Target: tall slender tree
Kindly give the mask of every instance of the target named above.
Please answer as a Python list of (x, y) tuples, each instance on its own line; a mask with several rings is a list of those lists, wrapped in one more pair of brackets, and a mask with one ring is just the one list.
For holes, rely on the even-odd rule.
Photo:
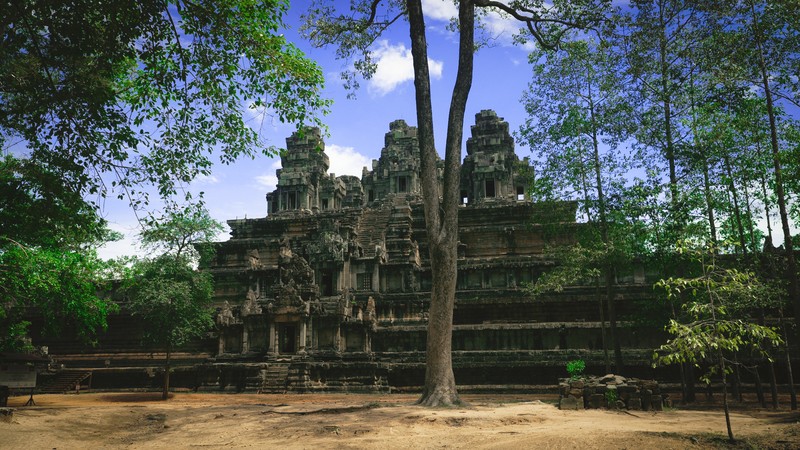
[[(475, 37), (476, 9), (491, 9), (502, 12), (524, 25), (524, 36), (545, 47), (556, 47), (565, 32), (572, 28), (586, 28), (602, 19), (602, 8), (609, 2), (605, 0), (557, 1), (547, 4), (540, 0), (513, 2), (509, 4), (490, 0), (463, 0), (458, 3), (458, 68), (452, 93), (446, 131), (443, 185), (439, 191), (437, 171), (438, 157), (435, 149), (430, 80), (427, 51), (428, 46), (424, 12), (421, 0), (398, 2), (375, 0), (352, 1), (349, 14), (338, 12), (332, 1), (318, 1), (308, 12), (304, 30), (315, 45), (337, 44), (339, 57), (358, 59), (352, 67), (368, 78), (374, 73), (375, 64), (371, 57), (372, 46), (381, 33), (400, 19), (407, 20), (411, 45), (421, 166), (422, 193), (432, 273), (432, 287), (427, 337), (425, 386), (419, 404), (432, 406), (459, 403), (452, 366), (452, 320), (455, 301), (460, 170), (464, 115), (473, 75), (473, 58), (477, 43)], [(345, 75), (345, 80), (355, 80), (353, 72)]]
[[(537, 176), (532, 186), (538, 200), (549, 198), (565, 198), (579, 201), (589, 223), (594, 225), (591, 232), (580, 245), (591, 248), (599, 246), (597, 253), (600, 257), (581, 261), (593, 261), (602, 275), (605, 303), (607, 307), (616, 369), (621, 370), (623, 365), (614, 297), (615, 271), (626, 259), (622, 255), (625, 244), (616, 239), (624, 235), (613, 229), (621, 224), (618, 217), (612, 217), (619, 208), (612, 199), (623, 197), (625, 165), (617, 151), (617, 147), (630, 133), (630, 107), (625, 95), (625, 79), (619, 77), (620, 58), (606, 43), (599, 43), (589, 40), (573, 40), (562, 45), (559, 50), (534, 52), (530, 57), (534, 67), (532, 81), (522, 99), (529, 117), (518, 134), (544, 163), (537, 166)], [(569, 190), (561, 189), (570, 185), (579, 189), (580, 195), (574, 197)], [(579, 279), (568, 280), (561, 277), (566, 282), (575, 282)], [(573, 271), (577, 276), (584, 271)]]
[(136, 262), (123, 290), (129, 299), (126, 305), (132, 315), (140, 317), (144, 328), (144, 344), (164, 349), (165, 355), (162, 399), (167, 401), (170, 385), (171, 355), (175, 349), (191, 340), (201, 336), (213, 325), (211, 306), (213, 283), (211, 273), (198, 271), (194, 267), (199, 261), (200, 255), (195, 247), (208, 251), (211, 247), (205, 244), (211, 242), (222, 229), (222, 224), (210, 218), (201, 201), (184, 206), (169, 203), (161, 215), (148, 217), (139, 238), (146, 248), (160, 253), (153, 258)]

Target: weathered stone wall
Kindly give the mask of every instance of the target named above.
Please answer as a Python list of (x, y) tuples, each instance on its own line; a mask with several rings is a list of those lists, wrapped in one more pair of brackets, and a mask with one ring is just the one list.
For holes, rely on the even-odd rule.
[[(379, 159), (363, 169), (361, 178), (327, 173), (329, 162), (319, 129), (288, 137), (276, 190), (267, 195), (267, 217), (230, 220), (231, 239), (215, 244), (216, 257), (201, 262), (202, 269), (214, 274), (217, 329), (172, 355), (179, 368), (171, 384), (189, 389), (323, 391), (414, 389), (422, 384), (431, 282), (431, 272), (419, 181), (419, 153), (416, 129), (401, 120), (390, 123)], [(477, 113), (461, 174), (464, 205), (459, 208), (458, 276), (453, 329), (454, 370), (458, 384), (479, 387), (552, 385), (569, 359), (582, 358), (594, 372), (604, 370), (603, 325), (594, 284), (571, 286), (561, 292), (531, 298), (524, 289), (555, 264), (544, 253), (546, 246), (569, 243), (582, 225), (575, 222), (575, 202), (533, 204), (523, 192), (531, 174), (527, 163), (517, 159), (508, 123), (489, 110)], [(93, 349), (68, 340), (51, 343), (50, 352), (69, 367), (97, 367), (96, 387), (148, 387), (157, 384), (163, 349), (141, 349), (141, 328), (124, 309), (110, 318), (110, 329)], [(652, 280), (641, 266), (630, 273), (620, 273), (615, 291), (619, 331), (626, 371), (637, 376), (676, 378), (674, 371), (649, 368), (652, 350), (667, 338), (661, 328), (631, 320), (653, 302)], [(602, 392), (588, 393), (585, 401)]]
[(669, 406), (669, 398), (667, 394), (662, 394), (659, 384), (654, 380), (644, 380), (611, 374), (602, 377), (590, 376), (574, 378), (559, 378), (559, 386), (560, 398), (559, 405), (560, 409), (567, 409), (602, 408), (653, 411), (661, 411), (664, 406)]

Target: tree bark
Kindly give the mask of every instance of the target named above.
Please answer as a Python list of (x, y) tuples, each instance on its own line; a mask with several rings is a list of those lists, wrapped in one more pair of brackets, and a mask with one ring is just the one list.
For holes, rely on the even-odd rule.
[(717, 251), (717, 233), (715, 221), (713, 200), (710, 186), (708, 160), (703, 156), (703, 173), (704, 195), (706, 203), (707, 215), (709, 226), (710, 239), (715, 252)]
[(456, 387), (452, 364), (452, 328), (457, 272), (458, 210), (461, 150), (465, 109), (472, 82), (474, 42), (474, 8), (471, 1), (462, 1), (459, 5), (459, 63), (449, 111), (444, 168), (444, 182), (441, 201), (439, 195), (437, 168), (437, 158), (434, 142), (429, 73), (424, 19), (420, 0), (408, 0), (407, 5), (415, 79), (416, 104), (421, 162), (422, 191), (432, 274), (432, 287), (426, 349), (426, 372), (423, 392), (417, 403), (426, 406), (443, 406), (461, 403)]
[[(761, 172), (760, 176), (760, 180), (763, 200), (765, 211), (764, 217), (766, 222), (767, 230), (768, 234), (767, 234), (769, 245), (771, 251), (773, 244), (773, 237), (772, 232), (770, 208), (769, 197), (767, 193), (766, 184), (767, 186), (766, 178), (764, 172)], [(760, 143), (756, 142), (756, 147), (758, 155), (759, 160), (763, 159), (762, 158), (762, 153)]]
[(757, 363), (753, 369), (754, 380), (756, 391), (758, 401), (762, 408), (766, 408), (766, 401), (764, 393), (763, 384), (760, 375), (759, 370), (759, 366)]
[(747, 256), (747, 248), (745, 238), (743, 225), (740, 212), (739, 201), (738, 194), (735, 185), (729, 156), (726, 154), (724, 157), (725, 166), (728, 177), (728, 187), (733, 203), (734, 218), (736, 223), (738, 235), (739, 243), (742, 252)]
[(727, 378), (726, 373), (726, 367), (724, 357), (721, 351), (717, 354), (720, 359), (720, 367), (722, 380), (723, 396), (723, 405), (725, 416), (728, 437), (730, 442), (734, 442), (735, 441), (730, 420), (730, 414), (728, 400)]
[[(591, 124), (591, 133), (596, 189), (598, 200), (598, 213), (600, 222), (601, 236), (606, 252), (610, 251), (611, 247), (608, 227), (609, 227), (606, 208), (606, 202), (602, 177), (601, 162), (599, 154), (599, 147), (598, 128), (595, 113), (595, 108), (591, 93), (591, 84), (589, 84), (589, 108)], [(604, 265), (606, 299), (608, 307), (611, 335), (614, 351), (614, 363), (616, 372), (620, 373), (623, 369), (623, 365), (620, 341), (618, 333), (614, 289), (615, 275), (613, 266), (610, 259), (611, 255), (606, 253), (606, 261)]]
[(789, 343), (789, 337), (783, 315), (782, 309), (779, 309), (779, 313), (780, 325), (783, 331), (784, 339), (783, 347), (787, 371), (787, 380), (790, 391), (790, 406), (791, 410), (797, 410), (798, 406), (797, 403), (797, 392), (794, 383)]
[[(782, 227), (784, 235), (784, 248), (787, 262), (786, 267), (786, 276), (789, 283), (789, 295), (795, 317), (800, 317), (800, 284), (798, 283), (797, 266), (793, 248), (783, 183), (775, 113), (769, 78), (770, 76), (767, 69), (762, 46), (762, 39), (754, 6), (752, 0), (750, 4), (753, 24), (753, 32), (755, 39), (759, 69), (761, 75), (762, 86), (765, 91), (765, 95), (770, 131), (770, 139), (772, 151), (772, 157), (775, 180), (775, 186)], [(797, 338), (800, 339), (800, 326), (795, 331)]]
[(602, 297), (600, 293), (599, 278), (595, 277), (595, 296), (599, 306), (601, 329), (601, 335), (604, 358), (605, 369), (605, 373), (611, 373), (611, 366), (608, 347), (606, 327), (605, 306)]
[(172, 346), (168, 345), (166, 354), (165, 365), (164, 379), (162, 395), (162, 400), (167, 400), (169, 394), (170, 372), (171, 354)]

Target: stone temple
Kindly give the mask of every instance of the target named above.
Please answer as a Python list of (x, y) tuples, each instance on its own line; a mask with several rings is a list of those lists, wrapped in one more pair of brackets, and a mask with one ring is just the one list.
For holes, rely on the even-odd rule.
[[(268, 216), (257, 219), (230, 220), (231, 240), (216, 244), (216, 259), (204, 265), (215, 277), (218, 333), (215, 363), (249, 368), (248, 381), (260, 383), (255, 369), (261, 371), (265, 389), (270, 382), (268, 373), (280, 373), (280, 381), (291, 390), (411, 389), (422, 384), (431, 278), (420, 188), (420, 162), (416, 128), (399, 119), (389, 125), (379, 159), (363, 169), (361, 177), (329, 175), (329, 160), (317, 128), (288, 138), (276, 190), (266, 195)], [(491, 109), (476, 114), (460, 175), (462, 204), (459, 215), (458, 278), (453, 343), (456, 378), (460, 385), (534, 384), (536, 368), (555, 366), (554, 377), (562, 372), (567, 355), (578, 351), (584, 359), (602, 360), (599, 308), (592, 289), (577, 287), (550, 298), (533, 300), (522, 290), (552, 263), (543, 257), (543, 246), (560, 241), (567, 242), (575, 228), (575, 203), (564, 203), (544, 211), (525, 197), (532, 172), (528, 161), (517, 158), (508, 124)], [(626, 326), (624, 343), (632, 363), (646, 364), (652, 348)], [(628, 276), (622, 310), (643, 294), (644, 272)], [(534, 223), (537, 216), (546, 213), (551, 221), (556, 213), (560, 231), (553, 236), (551, 229)]]
[[(173, 387), (263, 391), (413, 391), (423, 385), (427, 319), (430, 297), (431, 279), (420, 187), (420, 161), (416, 128), (399, 119), (389, 124), (380, 155), (359, 177), (328, 174), (329, 162), (319, 130), (313, 128), (287, 138), (276, 190), (266, 195), (267, 215), (263, 218), (229, 220), (231, 239), (214, 244), (217, 256), (201, 265), (215, 276), (216, 331), (172, 356), (178, 368), (171, 378)], [(453, 336), (453, 357), (456, 380), (462, 390), (532, 389), (539, 385), (551, 385), (565, 373), (564, 362), (579, 357), (602, 372), (604, 357), (597, 291), (592, 283), (567, 288), (562, 292), (534, 299), (522, 288), (554, 264), (543, 253), (545, 246), (570, 241), (578, 227), (575, 203), (537, 205), (525, 196), (534, 169), (517, 157), (508, 124), (491, 109), (476, 114), (461, 170), (461, 206), (459, 212), (458, 276)], [(135, 324), (124, 312), (109, 318), (109, 332), (90, 351), (67, 343), (50, 345), (51, 354), (69, 367), (91, 368), (95, 387), (127, 387), (158, 386), (160, 356), (141, 349)], [(642, 301), (652, 301), (652, 278), (642, 270), (618, 275), (617, 308), (620, 319), (620, 342), (629, 374), (651, 378), (650, 361), (652, 349), (664, 341), (664, 334), (625, 318)], [(537, 219), (547, 216), (547, 226)]]

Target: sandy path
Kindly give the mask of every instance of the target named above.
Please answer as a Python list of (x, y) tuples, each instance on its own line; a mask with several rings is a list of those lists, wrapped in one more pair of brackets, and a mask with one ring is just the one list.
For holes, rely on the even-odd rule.
[[(0, 423), (0, 448), (23, 449), (146, 448), (264, 448), (272, 446), (313, 449), (330, 448), (431, 449), (435, 448), (650, 449), (712, 448), (717, 442), (712, 435), (722, 436), (725, 432), (724, 416), (717, 410), (674, 410), (662, 412), (562, 411), (532, 395), (500, 396), (465, 396), (472, 406), (468, 408), (430, 410), (412, 406), (414, 395), (311, 395), (177, 394), (167, 402), (158, 401), (158, 393), (96, 393), (75, 395), (37, 395), (35, 407), (20, 407), (27, 397), (10, 398), (10, 406), (18, 407), (12, 423)], [(735, 412), (732, 418), (735, 433), (764, 448), (800, 448), (800, 415), (787, 411), (772, 412), (753, 409)]]

